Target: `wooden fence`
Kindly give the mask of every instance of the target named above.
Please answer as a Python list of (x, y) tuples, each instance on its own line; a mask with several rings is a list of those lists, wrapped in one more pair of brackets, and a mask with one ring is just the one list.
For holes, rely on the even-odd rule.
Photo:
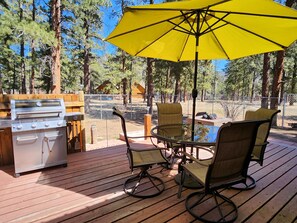
[[(0, 95), (0, 118), (6, 118), (10, 119), (11, 115), (10, 106), (10, 100), (13, 99), (25, 100), (38, 99), (58, 99), (62, 98), (64, 101), (66, 109), (66, 113), (75, 112), (79, 112), (84, 114), (84, 95), (82, 91), (77, 94), (18, 94)], [(71, 153), (81, 151), (85, 151), (86, 147), (85, 130), (84, 121), (76, 120), (67, 123), (68, 152)], [(11, 128), (0, 128), (0, 166), (8, 165), (13, 164), (13, 152), (12, 139)], [(77, 146), (77, 142), (79, 142), (79, 146)]]

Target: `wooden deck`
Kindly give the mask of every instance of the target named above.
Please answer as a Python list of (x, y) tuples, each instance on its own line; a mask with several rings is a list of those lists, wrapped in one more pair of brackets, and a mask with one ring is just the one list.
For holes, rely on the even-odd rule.
[[(160, 167), (155, 167), (150, 171), (159, 176), (165, 181), (166, 189), (162, 194), (156, 197), (147, 199), (140, 199), (127, 196), (122, 189), (122, 185), (126, 178), (130, 176), (124, 145), (68, 155), (68, 168), (57, 167), (22, 175), (18, 178), (13, 178), (13, 166), (7, 166), (0, 169), (0, 222), (94, 222), (106, 223), (111, 222), (151, 222), (155, 223), (162, 222), (195, 222), (194, 218), (185, 210), (184, 198), (194, 190), (185, 189), (182, 194), (182, 198), (178, 199), (176, 195), (178, 188), (174, 180), (176, 170), (160, 172)], [(271, 139), (266, 153), (264, 166), (260, 168), (259, 164), (251, 163), (249, 171), (257, 181), (257, 187), (248, 191), (239, 191), (231, 189), (222, 190), (222, 193), (232, 199), (238, 207), (239, 215), (236, 222), (280, 222), (284, 223), (297, 221), (297, 143), (275, 140)]]

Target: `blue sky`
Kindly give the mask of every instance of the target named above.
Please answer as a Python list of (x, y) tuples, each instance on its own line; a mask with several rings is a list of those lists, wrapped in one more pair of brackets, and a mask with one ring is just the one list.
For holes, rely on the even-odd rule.
[(222, 70), (226, 67), (225, 66), (228, 62), (228, 60), (213, 60), (214, 65), (215, 63), (216, 69), (216, 70), (220, 71), (224, 71)]

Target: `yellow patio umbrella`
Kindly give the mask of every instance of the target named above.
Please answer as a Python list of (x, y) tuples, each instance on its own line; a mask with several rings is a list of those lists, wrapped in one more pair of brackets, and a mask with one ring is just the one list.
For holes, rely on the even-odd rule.
[[(131, 55), (161, 59), (173, 61), (184, 61), (195, 60), (194, 84), (192, 93), (193, 99), (193, 103), (192, 120), (194, 124), (197, 92), (197, 77), (198, 59), (234, 59), (250, 55), (286, 49), (291, 44), (297, 39), (297, 11), (277, 3), (270, 0), (190, 0), (150, 5), (127, 7), (122, 18), (117, 26), (105, 40), (117, 46)], [(192, 134), (194, 130), (194, 126), (192, 124)]]

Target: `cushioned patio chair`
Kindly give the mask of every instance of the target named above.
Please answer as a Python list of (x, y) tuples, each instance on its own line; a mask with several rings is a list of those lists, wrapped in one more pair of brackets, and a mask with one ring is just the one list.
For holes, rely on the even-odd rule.
[(125, 140), (127, 147), (127, 155), (131, 171), (132, 173), (135, 167), (141, 170), (137, 175), (127, 179), (124, 184), (124, 191), (129, 195), (136, 197), (146, 198), (156, 196), (163, 192), (165, 188), (164, 182), (159, 178), (150, 174), (148, 171), (153, 165), (158, 164), (169, 165), (161, 150), (164, 148), (157, 148), (154, 146), (148, 149), (146, 144), (141, 144), (136, 148), (130, 145), (128, 135), (127, 137), (126, 125), (125, 120), (121, 112), (117, 109), (113, 107), (113, 115), (117, 116), (121, 119), (122, 129), (124, 134)]
[[(182, 107), (180, 103), (156, 103), (157, 107), (158, 117), (158, 126), (163, 125), (171, 125), (175, 124), (179, 125), (183, 124), (183, 122)], [(181, 145), (168, 142), (164, 142), (164, 143), (167, 147), (168, 148), (172, 149), (172, 153), (170, 155), (171, 163), (171, 167), (173, 164), (175, 159), (177, 158), (181, 158), (180, 151), (182, 150)]]
[(201, 161), (188, 154), (185, 155), (192, 160), (192, 162), (183, 164), (182, 167), (182, 173), (180, 187), (179, 185), (178, 197), (180, 197), (183, 185), (185, 174), (189, 174), (203, 186), (203, 189), (188, 195), (185, 202), (186, 208), (192, 216), (204, 222), (233, 222), (237, 217), (237, 208), (234, 202), (222, 194), (220, 189), (229, 187), (232, 185), (240, 183), (245, 183), (251, 154), (255, 143), (258, 127), (265, 121), (243, 121), (239, 122), (227, 123), (221, 126), (218, 132), (216, 144), (214, 150), (214, 155), (211, 160)]
[[(251, 161), (257, 162), (261, 167), (263, 164), (265, 151), (268, 144), (268, 138), (273, 120), (276, 115), (276, 114), (280, 112), (280, 110), (267, 109), (263, 108), (259, 108), (258, 110), (254, 111), (247, 111), (245, 115), (245, 120), (261, 120), (265, 119), (269, 120), (269, 122), (263, 123), (259, 128), (256, 139), (255, 145), (252, 152)], [(248, 180), (247, 185), (235, 186), (231, 188), (238, 189), (246, 189), (246, 190), (254, 188), (256, 184), (255, 180), (249, 175), (248, 176)]]
[(158, 125), (178, 124), (182, 124), (183, 122), (182, 107), (180, 103), (156, 103), (158, 112)]

